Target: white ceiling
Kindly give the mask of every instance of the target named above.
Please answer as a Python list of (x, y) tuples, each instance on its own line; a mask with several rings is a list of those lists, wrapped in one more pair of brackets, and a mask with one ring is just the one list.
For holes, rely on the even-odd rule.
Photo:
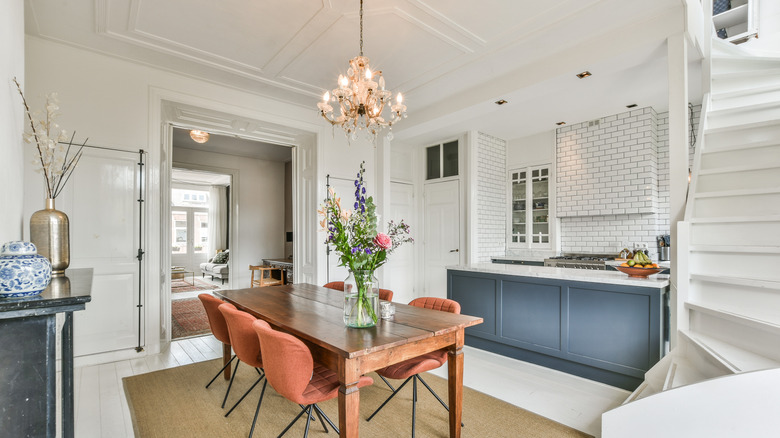
[[(629, 103), (666, 110), (666, 37), (683, 31), (682, 0), (365, 0), (364, 53), (372, 60), (372, 68), (382, 70), (390, 90), (404, 92), (409, 117), (394, 127), (395, 138), (412, 142), (430, 141), (475, 128), (507, 140), (553, 129), (558, 121), (573, 123), (622, 112)], [(30, 0), (25, 1), (27, 33), (280, 99), (312, 109), (312, 118), (317, 119), (316, 104), (324, 90), (335, 87), (338, 74), (345, 72), (348, 60), (358, 54), (358, 0), (270, 0), (249, 2), (240, 0), (96, 0), (92, 1)], [(586, 69), (594, 75), (582, 81), (573, 76)], [(500, 108), (492, 103), (502, 97), (510, 102)]]

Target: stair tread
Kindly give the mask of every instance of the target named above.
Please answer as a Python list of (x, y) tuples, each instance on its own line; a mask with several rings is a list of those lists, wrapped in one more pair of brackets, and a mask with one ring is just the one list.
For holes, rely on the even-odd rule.
[(737, 223), (760, 222), (776, 222), (780, 221), (780, 215), (767, 215), (763, 216), (741, 216), (719, 217), (711, 218), (713, 217), (701, 218), (691, 218), (688, 222), (695, 223)]
[(780, 325), (767, 321), (740, 314), (730, 311), (719, 309), (706, 305), (696, 303), (692, 301), (685, 302), (685, 307), (689, 309), (708, 314), (746, 326), (763, 330), (775, 332), (780, 336)]
[(780, 163), (762, 163), (758, 164), (745, 165), (731, 166), (725, 166), (709, 169), (699, 169), (699, 175), (707, 175), (723, 173), (734, 172), (744, 172), (758, 170), (766, 170), (771, 169), (780, 168)]
[(736, 97), (740, 97), (776, 91), (780, 91), (780, 84), (772, 84), (768, 85), (764, 85), (737, 89), (729, 91), (713, 92), (711, 97), (713, 101), (720, 101), (730, 99)]
[(704, 245), (700, 244), (698, 245), (691, 245), (689, 248), (691, 252), (729, 252), (738, 253), (761, 254), (771, 254), (780, 253), (780, 247), (774, 246), (758, 246), (736, 245), (719, 245), (715, 244), (709, 245)]
[(692, 273), (690, 275), (691, 279), (696, 279), (727, 284), (775, 289), (780, 289), (780, 281), (771, 279), (755, 278), (743, 278), (717, 274), (700, 274)]
[(694, 195), (694, 198), (700, 199), (703, 198), (728, 197), (740, 197), (754, 195), (760, 195), (780, 193), (780, 187), (775, 188), (749, 189), (728, 190), (705, 192), (701, 192)]
[(705, 135), (712, 134), (716, 134), (726, 132), (745, 130), (758, 129), (765, 127), (769, 127), (776, 126), (780, 125), (780, 120), (761, 120), (755, 122), (721, 126), (717, 127), (708, 127), (705, 131)]
[(739, 372), (745, 372), (780, 367), (780, 363), (770, 358), (745, 350), (740, 347), (705, 334), (694, 331), (685, 331), (686, 336), (690, 339), (698, 343), (714, 354), (716, 358), (723, 361)]

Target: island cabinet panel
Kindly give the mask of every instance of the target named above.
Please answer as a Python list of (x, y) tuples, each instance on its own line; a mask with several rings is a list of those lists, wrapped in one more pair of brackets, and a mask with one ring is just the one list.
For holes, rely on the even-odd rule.
[[(465, 333), (484, 336), (491, 338), (497, 334), (497, 311), (500, 307), (500, 303), (498, 297), (498, 286), (499, 282), (493, 278), (488, 278), (473, 276), (465, 276), (459, 280), (459, 287), (454, 290), (449, 297), (461, 304), (462, 309), (467, 307), (470, 313), (462, 312), (462, 313), (483, 318), (483, 323), (478, 325), (466, 328)], [(468, 291), (481, 290), (482, 294), (473, 294)]]
[(514, 310), (510, 312), (501, 312), (501, 337), (524, 344), (557, 350), (561, 350), (561, 307), (562, 303), (561, 294), (561, 287), (553, 285), (545, 285), (537, 283), (526, 283), (514, 281), (501, 281), (501, 306), (498, 310), (505, 308)]
[(635, 389), (642, 381), (645, 373), (662, 357), (662, 328), (665, 287), (644, 287), (623, 284), (576, 281), (559, 278), (543, 278), (461, 270), (450, 268), (448, 272), (448, 297), (459, 302), (462, 307), (462, 313), (482, 317), (486, 323), (466, 329), (466, 344), (471, 346), (569, 373), (629, 390)]

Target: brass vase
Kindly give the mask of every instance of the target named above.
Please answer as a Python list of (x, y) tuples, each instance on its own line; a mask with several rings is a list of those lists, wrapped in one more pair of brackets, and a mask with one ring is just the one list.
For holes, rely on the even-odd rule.
[(38, 249), (38, 254), (44, 256), (50, 260), (52, 267), (52, 277), (63, 276), (66, 268), (69, 266), (70, 260), (69, 237), (69, 220), (66, 214), (55, 209), (54, 198), (48, 198), (46, 201), (46, 208), (33, 213), (30, 219), (30, 241), (35, 244)]

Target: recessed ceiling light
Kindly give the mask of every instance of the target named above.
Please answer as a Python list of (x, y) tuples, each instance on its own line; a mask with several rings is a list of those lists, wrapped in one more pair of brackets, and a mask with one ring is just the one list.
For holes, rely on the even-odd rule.
[(634, 108), (638, 106), (637, 104), (630, 104), (625, 106), (628, 108)]
[(504, 99), (501, 99), (495, 102), (495, 104), (499, 105), (503, 105), (507, 103), (508, 103), (508, 101)]
[(588, 71), (584, 71), (576, 75), (578, 78), (583, 79), (593, 75)]
[(561, 125), (565, 125), (567, 123), (563, 121), (560, 122), (557, 122), (556, 125), (561, 126)]

